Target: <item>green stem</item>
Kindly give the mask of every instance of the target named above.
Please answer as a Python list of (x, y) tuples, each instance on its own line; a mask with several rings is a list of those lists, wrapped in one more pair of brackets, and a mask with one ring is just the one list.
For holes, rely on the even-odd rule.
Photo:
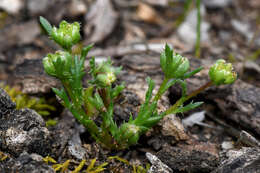
[(165, 113), (166, 113), (166, 115), (170, 114), (171, 113), (184, 103), (184, 102), (197, 95), (204, 90), (209, 87), (213, 84), (210, 80), (209, 82), (199, 88), (191, 93), (185, 97), (180, 98), (177, 102), (168, 109), (167, 109)]
[(200, 29), (201, 21), (200, 6), (200, 0), (196, 0), (197, 16), (197, 36), (196, 40), (195, 53), (196, 57), (198, 57), (199, 59), (200, 55), (200, 40), (201, 34)]
[(154, 101), (158, 101), (162, 96), (164, 92), (163, 92), (169, 80), (169, 79), (165, 77), (161, 85), (160, 86), (160, 87), (158, 91), (153, 100)]
[(71, 112), (78, 121), (86, 127), (92, 136), (95, 140), (100, 140), (100, 135), (98, 126), (90, 119), (88, 117), (85, 112), (85, 111), (82, 107), (82, 105), (79, 105), (77, 98), (75, 98), (75, 96), (71, 90), (70, 84), (65, 81), (67, 80), (61, 80), (64, 87), (69, 96), (70, 100), (72, 104), (72, 107), (70, 109)]

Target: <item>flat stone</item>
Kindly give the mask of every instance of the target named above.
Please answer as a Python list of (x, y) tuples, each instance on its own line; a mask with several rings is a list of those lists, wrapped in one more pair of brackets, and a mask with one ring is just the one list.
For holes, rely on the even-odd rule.
[(260, 149), (258, 148), (247, 148), (245, 147), (239, 150), (231, 150), (224, 154), (223, 158), (218, 168), (214, 171), (211, 173), (259, 173), (260, 171)]

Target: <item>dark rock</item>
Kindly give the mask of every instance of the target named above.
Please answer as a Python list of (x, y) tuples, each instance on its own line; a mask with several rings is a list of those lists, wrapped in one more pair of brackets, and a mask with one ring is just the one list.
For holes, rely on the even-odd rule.
[(9, 158), (5, 160), (7, 161), (1, 161), (0, 163), (0, 167), (1, 173), (17, 173), (15, 172), (24, 173), (53, 173), (55, 172), (52, 167), (48, 165), (44, 162), (43, 163), (42, 158), (40, 155), (34, 154), (23, 153), (17, 158)]
[(167, 146), (165, 147), (156, 154), (160, 160), (171, 168), (174, 172), (178, 172), (182, 171), (187, 172), (199, 172), (197, 173), (205, 172), (209, 172), (215, 169), (217, 166), (219, 162), (218, 155), (216, 151), (213, 150), (215, 150), (215, 146), (206, 144), (199, 144), (195, 145), (192, 145), (179, 147), (175, 147)]
[[(205, 96), (207, 99), (214, 100), (224, 115), (228, 115), (223, 118), (228, 120), (232, 120), (234, 122), (238, 124), (245, 129), (251, 130), (253, 132), (260, 135), (260, 106), (259, 102), (260, 98), (260, 88), (254, 86), (246, 83), (238, 79), (233, 85), (209, 89)], [(232, 112), (232, 114), (229, 113)]]
[(81, 141), (79, 132), (75, 133), (74, 133), (71, 139), (68, 143), (68, 150), (69, 154), (78, 159), (81, 160), (85, 159), (86, 152), (85, 148), (82, 147), (82, 143)]
[(231, 150), (226, 153), (225, 154), (222, 159), (222, 161), (218, 168), (214, 171), (211, 173), (259, 173), (260, 171), (260, 149), (258, 148), (243, 148), (237, 151), (235, 150)]
[(9, 96), (4, 90), (0, 88), (0, 118), (6, 114), (7, 114), (16, 107), (15, 103), (11, 101), (10, 97)]
[(26, 151), (29, 153), (37, 153), (43, 155), (47, 155), (50, 153), (51, 149), (48, 129), (45, 127), (45, 123), (41, 116), (34, 111), (29, 109), (15, 110), (15, 104), (11, 101), (9, 96), (5, 92), (4, 90), (0, 89), (0, 114), (1, 112), (0, 121), (0, 148), (1, 150), (10, 152), (11, 155), (17, 156), (24, 151)]
[(121, 94), (117, 100), (114, 109), (114, 118), (117, 123), (117, 124), (121, 124), (124, 121), (128, 121), (130, 117), (131, 113), (134, 119), (137, 116), (138, 108), (140, 105), (140, 99), (135, 93), (130, 91), (130, 90), (125, 89)]
[(45, 127), (45, 123), (41, 116), (34, 111), (29, 109), (24, 109), (22, 110), (15, 110), (9, 113), (2, 116), (0, 120), (2, 122), (0, 125), (1, 133), (0, 131), (1, 143), (0, 148), (5, 151), (8, 151), (15, 156), (18, 156), (21, 152), (26, 151), (29, 153), (37, 153), (45, 156), (49, 154), (51, 150), (49, 134), (49, 130)]
[[(83, 155), (76, 153), (80, 150), (83, 150), (81, 146), (80, 147), (81, 142), (79, 142), (80, 138), (77, 138), (81, 130), (77, 127), (80, 126), (76, 121), (76, 120), (71, 113), (67, 110), (66, 110), (62, 113), (61, 118), (58, 122), (58, 124), (54, 126), (49, 128), (50, 134), (52, 139), (54, 139), (52, 145), (52, 156), (57, 157), (67, 157), (71, 158), (71, 156), (76, 157), (74, 158), (83, 157)], [(75, 138), (73, 141), (73, 136), (77, 136), (75, 137), (78, 143), (75, 142)], [(69, 152), (64, 152), (67, 151)]]
[(148, 173), (171, 173), (173, 172), (171, 168), (170, 168), (166, 165), (159, 159), (154, 155), (148, 152), (146, 154), (147, 159), (149, 160), (152, 165), (148, 171)]

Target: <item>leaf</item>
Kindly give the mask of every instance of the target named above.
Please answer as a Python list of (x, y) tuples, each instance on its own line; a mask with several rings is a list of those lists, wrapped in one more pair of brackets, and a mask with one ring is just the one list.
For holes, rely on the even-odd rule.
[(52, 30), (52, 26), (51, 25), (44, 17), (40, 16), (40, 22), (42, 26), (48, 34), (50, 36), (51, 36)]
[(96, 76), (96, 66), (95, 59), (93, 56), (89, 62), (90, 64), (90, 72), (89, 72), (92, 76), (94, 79)]
[(81, 53), (80, 60), (80, 67), (81, 69), (84, 68), (84, 63), (87, 55), (91, 48), (93, 48), (94, 44), (90, 44), (92, 45), (89, 45), (83, 48)]
[(199, 72), (204, 68), (202, 67), (200, 67), (190, 72), (186, 73), (183, 77), (183, 79), (185, 79), (189, 78)]
[(203, 102), (198, 102), (192, 103), (191, 101), (191, 103), (183, 107), (180, 107), (178, 108), (174, 111), (171, 113), (183, 113), (193, 109), (203, 104)]
[(155, 86), (155, 82), (149, 77), (147, 77), (146, 80), (148, 84), (148, 89), (146, 93), (145, 102), (146, 103), (148, 103), (151, 99), (152, 96), (152, 92)]
[(112, 94), (112, 99), (117, 97), (122, 91), (125, 87), (125, 85), (123, 84), (119, 85), (116, 86), (116, 87), (112, 89), (112, 93), (111, 96)]

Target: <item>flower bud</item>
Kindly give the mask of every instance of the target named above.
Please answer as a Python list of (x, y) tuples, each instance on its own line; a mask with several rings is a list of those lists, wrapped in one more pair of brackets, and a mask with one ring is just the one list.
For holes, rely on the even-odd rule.
[(55, 68), (53, 64), (52, 60), (49, 56), (48, 54), (47, 57), (43, 58), (43, 63), (44, 69), (47, 74), (51, 76), (55, 76), (54, 77), (56, 76), (55, 69)]
[(110, 86), (114, 81), (115, 83), (116, 77), (116, 75), (120, 72), (121, 68), (117, 68), (112, 66), (112, 64), (110, 60), (109, 60), (105, 62), (104, 62), (98, 66), (97, 71), (97, 83), (102, 87)]
[(110, 86), (116, 79), (116, 77), (114, 73), (112, 72), (108, 72), (106, 73), (98, 74), (97, 76), (97, 80), (99, 84), (103, 87)]
[(62, 21), (59, 26), (59, 28), (53, 27), (51, 34), (52, 39), (58, 44), (65, 49), (69, 49), (75, 44), (79, 42), (80, 38), (80, 24), (77, 22), (73, 22), (75, 23), (70, 24), (65, 21)]
[(70, 72), (71, 62), (72, 64), (72, 59), (71, 55), (67, 52), (62, 51), (58, 51), (54, 54), (49, 54), (44, 58), (43, 59), (43, 63), (44, 69), (47, 74), (51, 76), (58, 77), (65, 77)]
[(209, 75), (211, 80), (215, 85), (228, 84), (232, 84), (237, 78), (237, 73), (233, 71), (233, 68), (231, 63), (226, 63), (226, 61), (222, 59), (218, 59), (215, 64), (211, 67), (209, 71)]
[(185, 73), (189, 70), (189, 60), (186, 58), (181, 56), (181, 55), (173, 53), (172, 49), (167, 45), (166, 44), (165, 51), (161, 54), (160, 58), (160, 62), (162, 70), (164, 73), (166, 78), (179, 78), (183, 77)]
[(140, 132), (140, 128), (137, 126), (133, 124), (126, 123), (122, 125), (121, 125), (120, 129), (121, 133), (121, 140), (126, 140), (128, 144), (128, 145), (132, 145), (137, 144), (138, 140), (139, 140)]

